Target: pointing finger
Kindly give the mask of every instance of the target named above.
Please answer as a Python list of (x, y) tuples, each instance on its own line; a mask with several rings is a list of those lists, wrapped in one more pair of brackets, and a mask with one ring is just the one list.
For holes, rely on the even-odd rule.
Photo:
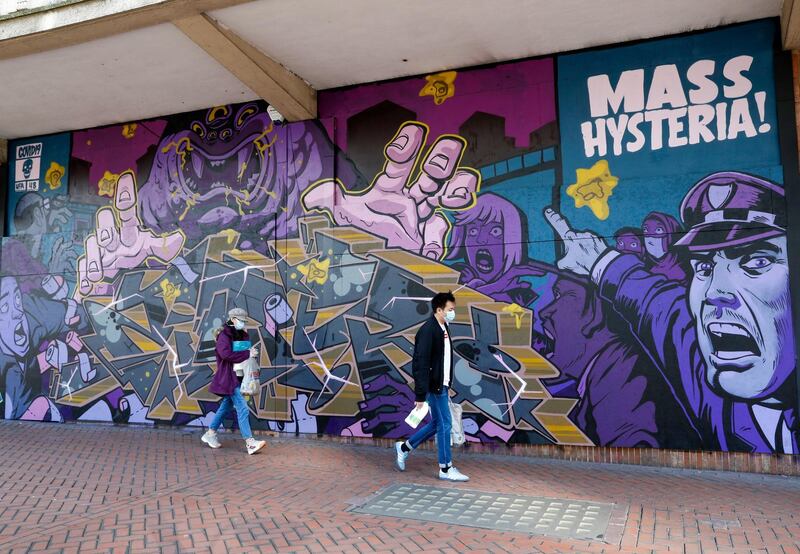
[(121, 242), (126, 246), (133, 246), (136, 240), (139, 222), (135, 181), (132, 172), (128, 171), (120, 176), (116, 186), (115, 206), (119, 214), (120, 222), (121, 226), (120, 233)]
[(93, 234), (88, 237), (86, 244), (86, 275), (90, 281), (96, 283), (102, 280), (104, 275), (103, 270), (101, 251), (96, 236)]
[(119, 210), (122, 221), (129, 221), (131, 217), (136, 215), (135, 209), (132, 213), (131, 209), (136, 207), (136, 200), (135, 181), (131, 171), (127, 171), (119, 176), (116, 188), (115, 203), (115, 207)]
[(548, 207), (544, 211), (544, 217), (559, 236), (563, 239), (567, 238), (572, 231), (572, 230), (567, 220), (559, 213)]
[(97, 235), (97, 241), (99, 246), (110, 252), (115, 251), (119, 245), (119, 234), (117, 228), (117, 223), (112, 209), (108, 207), (99, 209), (96, 215)]

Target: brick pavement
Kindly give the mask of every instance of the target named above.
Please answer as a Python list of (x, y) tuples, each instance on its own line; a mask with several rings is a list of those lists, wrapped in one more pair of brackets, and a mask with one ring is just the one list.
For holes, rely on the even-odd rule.
[[(237, 436), (223, 433), (224, 449), (213, 451), (203, 446), (196, 431), (91, 425), (0, 422), (0, 552), (130, 552), (134, 553), (179, 552), (493, 552), (727, 552), (800, 553), (800, 479), (789, 477), (579, 463), (456, 452), (458, 467), (474, 478), (466, 485), (443, 484), (434, 478), (435, 461), (432, 452), (416, 452), (404, 474), (391, 470), (392, 453), (387, 449), (291, 438), (270, 438), (265, 453), (247, 457)], [(346, 509), (394, 481), (617, 503), (622, 531), (608, 543), (567, 540), (350, 513)]]

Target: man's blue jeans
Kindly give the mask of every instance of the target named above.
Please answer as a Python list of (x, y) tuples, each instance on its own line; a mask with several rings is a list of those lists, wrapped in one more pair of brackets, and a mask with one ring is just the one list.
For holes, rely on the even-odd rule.
[(216, 432), (221, 425), (224, 417), (229, 413), (232, 406), (236, 409), (239, 427), (241, 434), (244, 439), (252, 438), (252, 434), (249, 421), (250, 414), (247, 402), (241, 392), (240, 387), (236, 387), (231, 396), (224, 396), (209, 428)]
[(448, 387), (443, 387), (441, 393), (428, 392), (427, 401), (429, 405), (431, 418), (430, 422), (416, 432), (408, 441), (411, 448), (417, 448), (420, 444), (436, 435), (438, 445), (438, 461), (441, 468), (451, 465), (452, 460), (451, 455), (450, 440), (452, 424), (451, 414), (449, 406), (449, 391)]

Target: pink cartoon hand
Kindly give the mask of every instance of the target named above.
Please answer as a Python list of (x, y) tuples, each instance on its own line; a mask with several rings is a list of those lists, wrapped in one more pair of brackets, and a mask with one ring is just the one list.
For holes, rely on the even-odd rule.
[(440, 259), (445, 254), (445, 238), (450, 226), (440, 210), (460, 210), (470, 207), (474, 202), (480, 183), (479, 173), (475, 169), (459, 166), (466, 143), (462, 137), (447, 135), (440, 136), (423, 157), (419, 170), (415, 171), (427, 138), (427, 127), (418, 122), (410, 122), (403, 125), (384, 150), (386, 162), (383, 169), (375, 178), (367, 192), (349, 193), (338, 180), (323, 180), (307, 190), (302, 199), (306, 211), (324, 211), (332, 215), (338, 225), (351, 225), (385, 238), (389, 247), (397, 247), (416, 252), (433, 259)]
[(99, 209), (96, 215), (96, 230), (87, 237), (85, 255), (78, 260), (78, 289), (81, 295), (89, 295), (98, 283), (106, 279), (111, 279), (121, 270), (137, 267), (149, 257), (153, 257), (160, 262), (167, 263), (176, 257), (184, 244), (185, 237), (179, 230), (159, 237), (151, 231), (143, 228), (138, 212), (136, 185), (133, 173), (128, 171), (120, 176), (117, 184), (114, 208), (107, 207)]

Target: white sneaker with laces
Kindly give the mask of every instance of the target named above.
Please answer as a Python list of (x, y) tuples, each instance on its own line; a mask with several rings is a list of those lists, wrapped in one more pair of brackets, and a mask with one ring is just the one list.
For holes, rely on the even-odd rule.
[(404, 452), (402, 449), (403, 441), (395, 443), (396, 458), (395, 463), (396, 466), (399, 471), (405, 471), (405, 463), (408, 456), (411, 452)]
[(210, 447), (214, 449), (220, 448), (221, 444), (219, 441), (217, 433), (210, 429), (201, 436), (201, 441), (206, 444)]
[(256, 453), (262, 449), (266, 445), (266, 441), (261, 440), (257, 440), (253, 438), (246, 439), (247, 453), (251, 455)]
[(440, 467), (439, 474), (439, 479), (457, 482), (464, 482), (469, 481), (469, 477), (463, 474), (459, 471), (452, 465), (446, 473)]

